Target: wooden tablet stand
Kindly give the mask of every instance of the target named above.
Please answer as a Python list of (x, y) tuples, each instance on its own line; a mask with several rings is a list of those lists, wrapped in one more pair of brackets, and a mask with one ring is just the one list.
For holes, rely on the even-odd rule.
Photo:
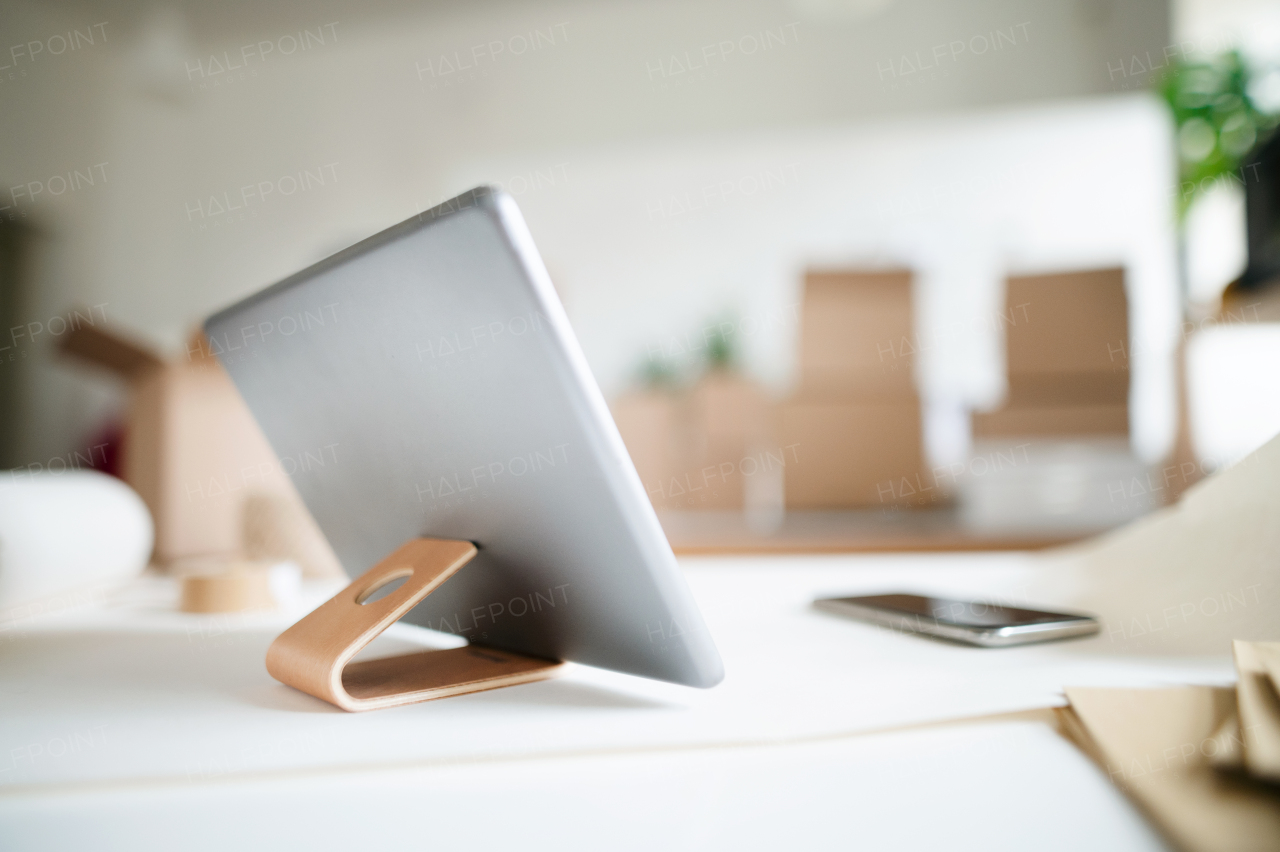
[[(485, 647), (467, 646), (350, 663), (352, 657), (473, 558), (478, 550), (470, 541), (419, 538), (411, 540), (279, 636), (269, 648), (266, 660), (268, 673), (281, 682), (349, 711), (377, 709), (530, 682), (554, 676), (563, 663)], [(378, 590), (402, 577), (407, 578), (399, 588), (376, 600), (369, 600)]]

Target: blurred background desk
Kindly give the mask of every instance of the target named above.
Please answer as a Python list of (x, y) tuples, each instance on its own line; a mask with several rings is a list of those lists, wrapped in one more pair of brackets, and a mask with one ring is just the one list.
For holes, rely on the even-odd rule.
[(774, 525), (753, 525), (751, 518), (740, 511), (665, 511), (658, 515), (675, 553), (682, 555), (736, 553), (826, 553), (1030, 550), (1066, 543), (1086, 536), (1091, 531), (1034, 529), (1008, 532), (976, 531), (965, 525), (956, 507), (930, 509), (815, 510), (788, 512)]

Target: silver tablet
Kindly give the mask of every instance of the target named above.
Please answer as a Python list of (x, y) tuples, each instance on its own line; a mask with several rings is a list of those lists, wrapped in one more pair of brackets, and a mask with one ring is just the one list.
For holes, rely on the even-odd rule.
[(711, 687), (723, 678), (722, 664), (515, 203), (502, 191), (480, 187), (340, 252), (209, 318), (205, 334), (351, 577), (359, 575), (413, 536), (465, 539), (478, 543), (479, 555), (405, 618), (412, 623), (465, 636), (475, 642), (698, 687)]

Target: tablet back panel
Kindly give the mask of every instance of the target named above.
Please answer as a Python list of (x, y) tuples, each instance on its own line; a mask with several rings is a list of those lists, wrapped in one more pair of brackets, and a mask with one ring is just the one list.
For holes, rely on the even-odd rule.
[(405, 618), (414, 623), (463, 635), (473, 641), (694, 686), (711, 686), (722, 678), (721, 663), (513, 200), (499, 191), (480, 188), (370, 238), (212, 317), (205, 326), (211, 348), (227, 369), (350, 576), (357, 576), (413, 536), (471, 539), (481, 547), (478, 557)]

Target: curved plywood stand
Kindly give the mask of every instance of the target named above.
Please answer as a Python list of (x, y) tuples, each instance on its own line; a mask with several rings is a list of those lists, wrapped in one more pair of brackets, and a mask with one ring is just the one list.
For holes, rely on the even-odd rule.
[[(425, 538), (411, 540), (278, 637), (269, 648), (266, 661), (269, 674), (281, 682), (350, 711), (377, 709), (545, 679), (555, 674), (562, 663), (484, 647), (468, 646), (445, 650), (437, 650), (348, 664), (352, 657), (473, 558), (477, 551), (472, 542)], [(406, 578), (401, 586), (380, 599), (369, 600), (376, 591), (401, 578)]]

